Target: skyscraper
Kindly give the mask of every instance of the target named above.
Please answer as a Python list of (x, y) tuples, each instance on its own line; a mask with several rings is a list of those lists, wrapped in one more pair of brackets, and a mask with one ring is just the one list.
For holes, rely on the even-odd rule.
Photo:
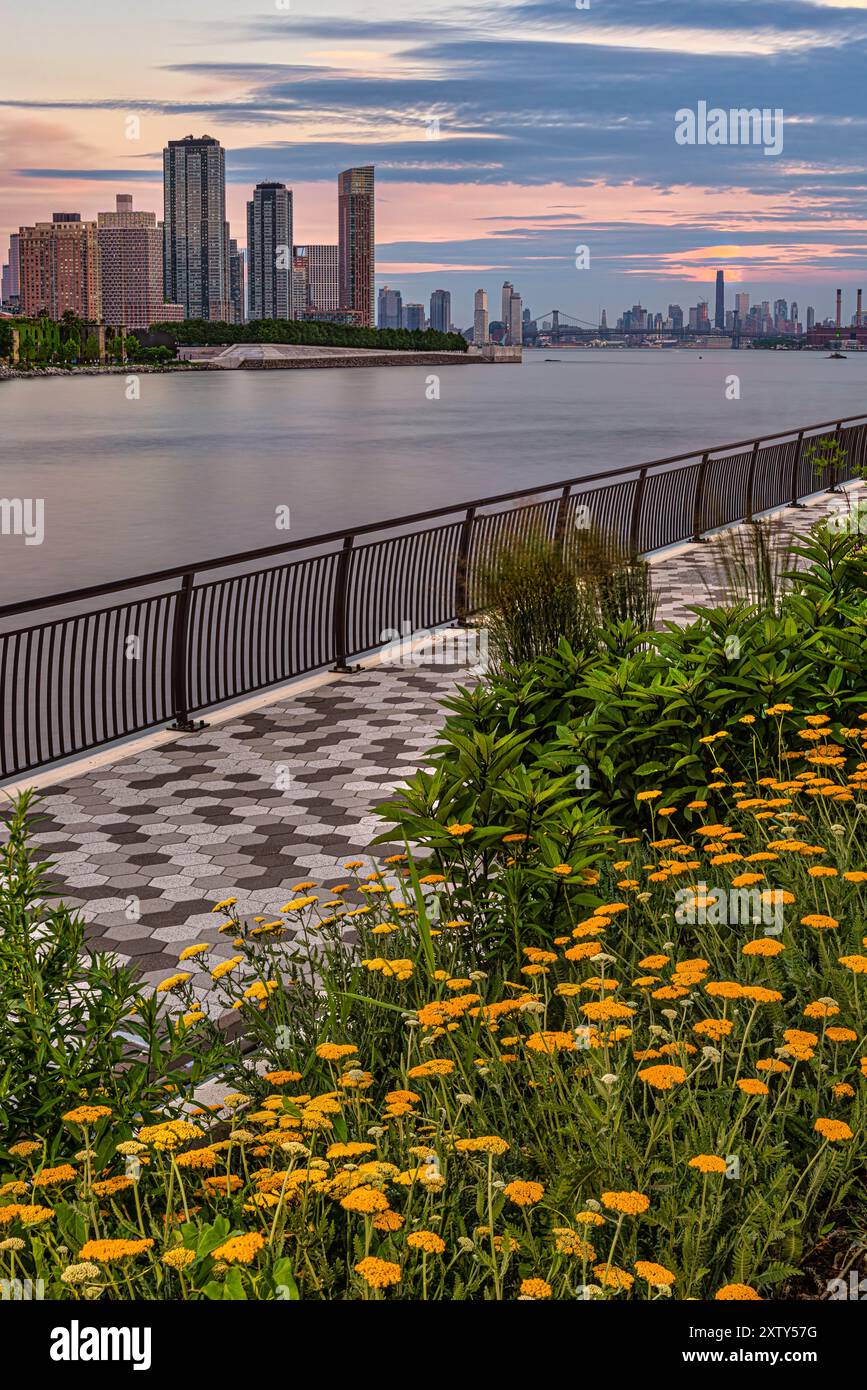
[(225, 158), (223, 149), (217, 140), (207, 136), (197, 138), (191, 135), (181, 140), (169, 142), (163, 153), (164, 203), (164, 293), (169, 301), (182, 304), (188, 317), (225, 321), (229, 315), (230, 291), (225, 209)]
[(310, 244), (295, 248), (296, 254), (302, 254), (307, 258), (308, 306), (317, 311), (337, 311), (340, 306), (339, 277), (339, 248), (337, 244)]
[(295, 320), (301, 320), (307, 312), (310, 303), (309, 260), (306, 247), (295, 245), (293, 249), (292, 272), (292, 306), (291, 317)]
[(478, 345), (489, 342), (489, 316), (487, 291), (480, 289), (475, 292), (474, 301), (474, 331), (473, 340), (474, 344)]
[(815, 310), (813, 306), (807, 306), (806, 315), (806, 326), (808, 331), (815, 327)]
[(373, 327), (375, 260), (375, 177), (374, 165), (344, 170), (338, 177), (339, 279), (339, 307), (351, 313), (356, 324), (365, 327)]
[(423, 331), (425, 327), (425, 320), (424, 305), (417, 303), (407, 303), (402, 309), (402, 327), (409, 331)]
[(68, 309), (84, 320), (99, 321), (102, 311), (99, 259), (96, 222), (82, 221), (79, 213), (54, 213), (51, 223), (38, 223), (31, 227), (21, 227), (19, 234), (21, 312), (34, 317), (44, 310), (50, 319), (59, 320)]
[(721, 269), (716, 272), (716, 290), (714, 327), (720, 330), (724, 330), (725, 326), (725, 298), (724, 271)]
[(680, 305), (674, 304), (669, 304), (668, 309), (668, 317), (671, 321), (672, 330), (680, 330), (683, 328), (683, 311)]
[(231, 315), (231, 321), (237, 324), (243, 323), (246, 317), (245, 306), (245, 263), (244, 252), (240, 250), (236, 239), (229, 239), (229, 272)]
[(105, 323), (130, 329), (146, 329), (153, 323), (183, 318), (185, 310), (180, 306), (165, 304), (163, 292), (163, 232), (153, 212), (134, 210), (132, 195), (117, 194), (115, 211), (100, 212), (97, 216), (97, 232), (102, 298), (102, 316)]
[(741, 321), (741, 326), (745, 323), (749, 314), (750, 306), (750, 297), (748, 293), (739, 292), (735, 296), (735, 311), (738, 315)]
[(10, 236), (9, 257), (4, 280), (3, 300), (17, 298), (20, 294), (20, 255), (19, 251), (20, 237), (18, 233), (14, 233)]
[(512, 346), (522, 346), (523, 337), (522, 302), (521, 296), (513, 291), (510, 296), (508, 311), (508, 316), (505, 321), (507, 332), (507, 343)]
[(378, 299), (377, 326), (381, 329), (400, 329), (403, 325), (403, 311), (402, 296), (400, 291), (391, 289), (387, 286), (382, 286), (379, 291)]
[(432, 293), (430, 303), (430, 326), (432, 330), (446, 333), (450, 331), (451, 317), (451, 297), (450, 292), (441, 289), (437, 289)]
[(292, 318), (293, 249), (293, 196), (282, 182), (265, 182), (256, 185), (252, 200), (247, 203), (247, 243), (249, 320)]
[(512, 282), (506, 281), (503, 285), (501, 293), (501, 309), (500, 320), (508, 331), (511, 298), (514, 288)]

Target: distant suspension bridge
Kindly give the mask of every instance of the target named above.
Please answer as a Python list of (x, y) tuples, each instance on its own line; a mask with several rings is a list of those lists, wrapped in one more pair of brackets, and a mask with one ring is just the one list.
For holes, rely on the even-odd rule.
[(595, 324), (572, 315), (561, 309), (554, 308), (534, 316), (531, 322), (536, 325), (538, 335), (549, 337), (552, 344), (567, 341), (614, 337), (664, 337), (673, 338), (703, 336), (712, 329), (698, 330), (683, 327), (679, 329), (669, 328), (664, 330), (649, 328), (613, 328), (609, 325)]

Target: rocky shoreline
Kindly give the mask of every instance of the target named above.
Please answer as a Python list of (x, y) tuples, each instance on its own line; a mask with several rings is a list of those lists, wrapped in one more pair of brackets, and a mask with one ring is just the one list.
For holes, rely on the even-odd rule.
[(42, 379), (50, 377), (91, 376), (161, 374), (168, 372), (199, 372), (208, 368), (205, 364), (179, 362), (166, 364), (137, 364), (133, 363), (79, 366), (68, 368), (53, 366), (25, 368), (0, 366), (0, 380), (19, 380)]

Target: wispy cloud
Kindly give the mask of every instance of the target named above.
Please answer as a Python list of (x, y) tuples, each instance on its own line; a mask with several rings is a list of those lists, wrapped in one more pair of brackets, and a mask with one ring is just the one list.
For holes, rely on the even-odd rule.
[[(20, 53), (0, 107), (0, 232), (74, 197), (90, 215), (106, 200), (108, 185), (133, 185), (158, 208), (161, 148), (166, 139), (205, 129), (226, 144), (232, 229), (242, 235), (247, 189), (262, 178), (282, 178), (294, 188), (300, 235), (334, 236), (334, 175), (352, 163), (375, 161), (379, 180), (380, 271), (389, 277), (410, 276), (417, 295), (443, 275), (462, 287), (476, 274), (521, 276), (525, 292), (552, 300), (558, 283), (576, 308), (608, 299), (627, 275), (631, 294), (709, 278), (716, 258), (756, 285), (788, 276), (822, 285), (826, 274), (857, 273), (867, 254), (867, 111), (863, 77), (867, 48), (867, 0), (593, 0), (583, 12), (566, 0), (402, 0), (369, 0), (363, 10), (342, 0), (295, 0), (290, 12), (269, 15), (258, 0), (152, 0), (147, 17), (92, 0), (93, 15), (103, 17), (101, 50), (84, 44), (75, 26), (30, 26), (31, 48)], [(785, 154), (773, 160), (754, 147), (681, 147), (674, 143), (674, 112), (701, 100), (711, 105), (781, 107), (785, 116)], [(575, 275), (573, 247), (580, 240), (591, 243), (592, 274)], [(142, 117), (142, 139), (136, 146), (124, 139), (123, 121), (130, 111)]]

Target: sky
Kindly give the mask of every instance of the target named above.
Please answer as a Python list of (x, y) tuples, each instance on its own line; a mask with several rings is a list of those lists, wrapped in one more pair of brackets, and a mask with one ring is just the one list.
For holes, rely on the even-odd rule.
[[(555, 306), (590, 324), (607, 308), (609, 323), (635, 302), (655, 310), (710, 299), (717, 267), (726, 270), (728, 308), (737, 289), (757, 300), (782, 297), (830, 316), (837, 284), (844, 290), (844, 322), (854, 309), (855, 286), (867, 283), (867, 0), (495, 0), (153, 0), (135, 6), (105, 0), (36, 0), (4, 17), (4, 66), (0, 103), (0, 249), (5, 260), (10, 231), (58, 211), (95, 212), (113, 207), (116, 192), (133, 192), (137, 207), (162, 213), (161, 150), (167, 139), (209, 133), (226, 147), (228, 213), (233, 235), (244, 244), (246, 199), (257, 180), (280, 179), (294, 190), (295, 242), (336, 241), (336, 175), (348, 165), (374, 163), (377, 171), (377, 282), (401, 289), (405, 301), (427, 301), (434, 287), (451, 290), (455, 324), (471, 323), (473, 291), (488, 289), (494, 319), (504, 279), (513, 282), (536, 317)], [(770, 156), (761, 145), (678, 144), (676, 112), (708, 108), (758, 107), (783, 113), (783, 149)]]

